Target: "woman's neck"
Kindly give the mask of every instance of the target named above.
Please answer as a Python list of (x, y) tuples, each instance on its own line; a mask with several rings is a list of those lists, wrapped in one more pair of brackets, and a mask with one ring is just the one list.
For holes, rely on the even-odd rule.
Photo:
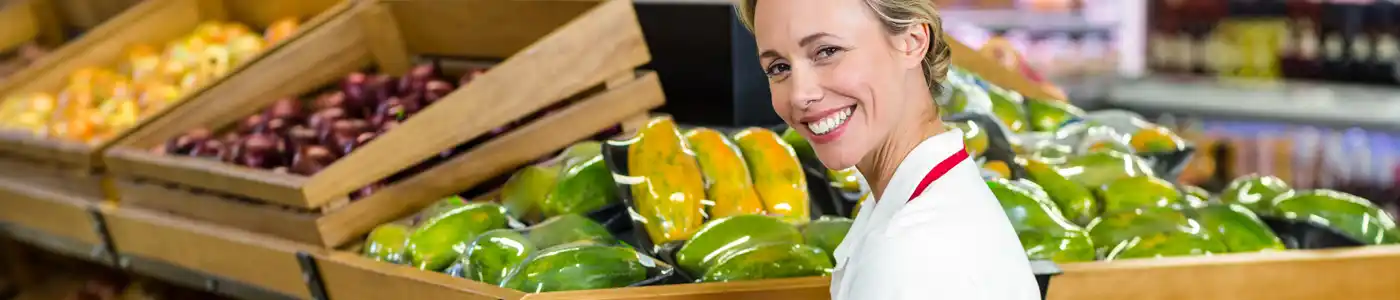
[(871, 154), (857, 164), (857, 168), (867, 180), (877, 201), (882, 197), (889, 183), (898, 167), (911, 152), (921, 143), (928, 138), (944, 132), (941, 122), (935, 121), (922, 121), (904, 128), (914, 128), (918, 130), (894, 130), (886, 141)]

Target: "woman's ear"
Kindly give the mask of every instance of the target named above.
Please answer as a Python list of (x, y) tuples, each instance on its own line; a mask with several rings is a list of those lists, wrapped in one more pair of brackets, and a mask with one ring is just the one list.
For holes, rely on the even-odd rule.
[(924, 59), (931, 45), (929, 28), (928, 24), (920, 24), (916, 26), (912, 26), (904, 32), (895, 36), (895, 42), (901, 64), (908, 68), (922, 68)]

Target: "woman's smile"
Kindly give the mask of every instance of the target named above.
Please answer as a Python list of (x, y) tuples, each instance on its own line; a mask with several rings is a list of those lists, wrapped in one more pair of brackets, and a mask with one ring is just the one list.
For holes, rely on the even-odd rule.
[(845, 126), (852, 118), (858, 105), (851, 105), (845, 107), (833, 109), (810, 115), (801, 119), (801, 123), (806, 127), (808, 134), (808, 139), (815, 144), (824, 144), (836, 140), (844, 132)]

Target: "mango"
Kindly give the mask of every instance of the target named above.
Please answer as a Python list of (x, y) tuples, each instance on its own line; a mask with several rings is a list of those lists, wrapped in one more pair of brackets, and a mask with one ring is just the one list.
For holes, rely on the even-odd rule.
[(1237, 203), (1243, 205), (1257, 213), (1270, 213), (1273, 200), (1278, 196), (1292, 191), (1288, 184), (1281, 179), (1273, 176), (1263, 176), (1255, 174), (1240, 177), (1230, 182), (1220, 194), (1220, 201), (1224, 203)]
[(1137, 156), (1119, 151), (1094, 151), (1086, 154), (1068, 159), (1065, 163), (1056, 167), (1056, 171), (1062, 176), (1069, 180), (1089, 189), (1097, 189), (1118, 179), (1130, 177), (1153, 176), (1151, 168)]
[(501, 189), (500, 196), (502, 202), (511, 216), (521, 220), (534, 221), (542, 218), (541, 205), (557, 183), (561, 167), (557, 166), (549, 166), (531, 165), (518, 170), (508, 180)]
[(781, 242), (801, 243), (804, 237), (794, 226), (778, 218), (764, 215), (738, 215), (708, 222), (675, 253), (676, 261), (680, 268), (690, 274), (703, 274), (716, 263), (718, 258), (733, 250), (764, 243)]
[(790, 145), (791, 145), (794, 151), (799, 157), (817, 161), (817, 157), (815, 151), (810, 142), (793, 128), (790, 127), (785, 129), (782, 135), (782, 139)]
[(521, 264), (538, 249), (530, 240), (516, 231), (507, 229), (496, 229), (484, 233), (479, 236), (469, 245), (459, 261), (466, 278), (495, 285), (504, 284), (507, 275)]
[(616, 243), (614, 236), (602, 225), (587, 217), (575, 214), (566, 214), (551, 218), (529, 229), (528, 238), (538, 248), (548, 248), (564, 244), (580, 241), (592, 241), (604, 244)]
[(1011, 132), (1018, 133), (1025, 132), (1031, 129), (1027, 119), (1027, 115), (1022, 105), (1023, 97), (1017, 92), (994, 87), (987, 89), (987, 93), (991, 101), (993, 115), (1003, 123)]
[(540, 204), (541, 211), (546, 218), (568, 214), (586, 214), (620, 202), (619, 196), (616, 185), (602, 155), (598, 154), (587, 158), (567, 159), (552, 192), (548, 193)]
[(1254, 252), (1268, 250), (1285, 250), (1285, 246), (1269, 227), (1252, 212), (1240, 204), (1221, 204), (1203, 207), (1194, 210), (1201, 225), (1207, 232), (1217, 240), (1222, 240), (1230, 252)]
[(1083, 110), (1068, 103), (1062, 101), (1033, 99), (1027, 99), (1025, 102), (1031, 130), (1041, 132), (1051, 132), (1057, 130), (1063, 124), (1071, 120), (1081, 118), (1086, 114)]
[[(819, 219), (808, 223), (802, 230), (802, 235), (806, 244), (819, 248), (829, 255), (834, 255), (834, 251), (843, 241), (850, 228), (853, 224), (853, 220), (848, 218), (833, 216), (824, 216)], [(833, 263), (835, 263), (835, 257), (830, 257)]]
[(1129, 143), (1137, 153), (1160, 153), (1178, 151), (1185, 147), (1185, 143), (1182, 138), (1171, 132), (1168, 128), (1157, 125), (1149, 125), (1133, 133), (1130, 138)]
[(719, 259), (713, 267), (706, 271), (699, 281), (704, 282), (721, 282), (816, 276), (823, 276), (828, 275), (833, 267), (829, 254), (819, 248), (799, 243), (768, 243), (737, 250)]
[(769, 130), (760, 128), (748, 128), (734, 135), (734, 139), (744, 156), (754, 179), (755, 187), (763, 202), (768, 213), (781, 216), (787, 221), (796, 224), (803, 224), (810, 221), (810, 205), (805, 174), (792, 148), (775, 133)]
[(1024, 167), (1030, 179), (1041, 186), (1060, 210), (1064, 213), (1064, 216), (1076, 224), (1085, 225), (1100, 213), (1101, 208), (1097, 200), (1087, 188), (1066, 178), (1056, 171), (1054, 167), (1039, 159), (1034, 158), (1017, 157), (1016, 162)]
[(647, 279), (647, 264), (643, 263), (641, 255), (629, 248), (617, 246), (594, 244), (560, 246), (540, 251), (523, 263), (510, 277), (504, 286), (528, 293), (536, 293), (577, 290), (603, 289), (624, 287)]
[(1181, 194), (1171, 183), (1155, 177), (1142, 176), (1122, 178), (1114, 181), (1096, 191), (1104, 204), (1104, 211), (1111, 212), (1147, 207), (1180, 207), (1185, 203)]
[(764, 206), (755, 188), (747, 165), (738, 148), (721, 133), (715, 130), (706, 128), (697, 128), (689, 131), (685, 134), (688, 144), (696, 156), (707, 184), (707, 195), (713, 204), (709, 210), (709, 219), (720, 218), (742, 214), (764, 214)]
[(1374, 245), (1400, 243), (1400, 230), (1397, 230), (1394, 218), (1366, 199), (1342, 192), (1324, 189), (1286, 193), (1275, 198), (1272, 204), (1270, 215), (1294, 220), (1312, 222), (1330, 227), (1362, 243)]
[(644, 226), (652, 242), (657, 245), (667, 242), (688, 239), (701, 226), (704, 219), (703, 213), (704, 183), (698, 163), (688, 150), (674, 121), (665, 117), (653, 118), (638, 134), (638, 140), (629, 147), (628, 164), (629, 176), (642, 178), (641, 182), (630, 187), (637, 211), (644, 219)]
[(504, 207), (491, 203), (472, 203), (444, 213), (425, 222), (408, 237), (408, 253), (413, 266), (424, 270), (439, 271), (446, 267), (465, 251), (466, 247), (477, 235), (493, 229), (505, 228), (507, 220)]
[(407, 244), (410, 228), (400, 224), (391, 223), (378, 226), (372, 230), (365, 242), (364, 249), (364, 256), (380, 261), (398, 264), (405, 263), (405, 248)]

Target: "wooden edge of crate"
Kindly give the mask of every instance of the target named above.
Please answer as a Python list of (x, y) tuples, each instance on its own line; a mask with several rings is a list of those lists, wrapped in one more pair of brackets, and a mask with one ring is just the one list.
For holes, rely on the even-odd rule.
[(112, 174), (129, 179), (141, 179), (163, 181), (233, 195), (249, 197), (256, 200), (302, 208), (312, 208), (301, 197), (301, 188), (307, 179), (301, 175), (277, 173), (267, 170), (250, 168), (227, 164), (220, 161), (200, 158), (158, 154), (133, 149), (114, 149), (106, 152)]
[(102, 206), (111, 238), (116, 248), (123, 256), (132, 255), (139, 257), (163, 261), (180, 267), (246, 283), (272, 291), (305, 299), (312, 298), (303, 279), (297, 253), (302, 252), (314, 255), (325, 255), (325, 251), (315, 247), (251, 233), (231, 228), (195, 221), (151, 211), (128, 207)]
[(94, 229), (90, 211), (98, 201), (77, 198), (23, 183), (0, 179), (0, 208), (0, 222), (13, 224), (55, 235), (69, 238), (75, 241), (93, 245), (102, 245), (102, 240)]
[(376, 261), (350, 252), (333, 251), (319, 263), (322, 278), (327, 288), (329, 297), (333, 299), (471, 299), (487, 300), (506, 299), (518, 299), (526, 295), (521, 292), (484, 283), (455, 277), (435, 272), (421, 270), (407, 266)]
[(89, 201), (100, 201), (108, 198), (102, 187), (102, 177), (88, 169), (73, 168), (69, 166), (53, 164), (52, 162), (35, 160), (24, 157), (16, 157), (0, 154), (0, 180), (6, 180), (22, 184)]
[(655, 72), (645, 72), (636, 80), (573, 104), (484, 143), (437, 166), (396, 183), (350, 205), (330, 212), (320, 222), (321, 231), (328, 247), (339, 246), (361, 236), (374, 227), (388, 220), (410, 213), (446, 196), (468, 188), (576, 142), (587, 138), (611, 126), (618, 125), (661, 105), (665, 99)]
[(315, 213), (291, 211), (278, 207), (243, 201), (213, 194), (196, 192), (186, 189), (166, 187), (157, 183), (118, 180), (117, 185), (123, 205), (152, 209), (200, 221), (206, 221), (255, 233), (266, 234), (293, 241), (315, 245), (322, 244), (320, 235), (317, 229), (316, 220), (319, 216)]
[(1017, 71), (1009, 69), (994, 59), (952, 38), (946, 38), (952, 54), (952, 64), (967, 70), (972, 73), (979, 75), (982, 79), (1005, 89), (1018, 92), (1027, 98), (1038, 99), (1049, 99), (1064, 100), (1063, 95), (1052, 92), (1045, 86), (1027, 79)]
[(753, 299), (822, 299), (830, 297), (829, 287), (830, 277), (803, 277), (793, 278), (715, 283), (694, 283), (608, 289), (542, 293), (525, 295), (524, 300), (565, 299), (618, 300), (625, 299), (659, 299), (688, 300), (703, 299), (726, 300)]
[(26, 132), (10, 131), (0, 132), (0, 151), (34, 160), (54, 162), (82, 169), (96, 168), (100, 166), (99, 161), (95, 155), (97, 149), (91, 145), (80, 142), (35, 136)]
[(1298, 250), (1206, 256), (1076, 263), (1059, 265), (1064, 273), (1052, 280), (1048, 299), (1200, 299), (1217, 298), (1229, 295), (1247, 295), (1251, 298), (1264, 299), (1375, 299), (1390, 298), (1395, 295), (1395, 282), (1400, 282), (1400, 273), (1379, 271), (1400, 269), (1400, 245), (1389, 245), (1319, 250)]
[(11, 1), (6, 5), (0, 6), (0, 53), (8, 52), (39, 37), (40, 33), (40, 22), (36, 13), (36, 0), (28, 0), (26, 1)]
[[(402, 124), (395, 130), (381, 136), (323, 170), (328, 176), (313, 177), (306, 185), (306, 197), (314, 204), (322, 204), (424, 160), (439, 152), (482, 135), (491, 130), (601, 84), (607, 79), (621, 73), (631, 72), (651, 59), (630, 1), (605, 1), (507, 59), (473, 81), (451, 93)], [(549, 76), (551, 80), (539, 80), (540, 76)], [(471, 112), (471, 117), (464, 117), (463, 112)], [(409, 143), (416, 147), (400, 147)]]

